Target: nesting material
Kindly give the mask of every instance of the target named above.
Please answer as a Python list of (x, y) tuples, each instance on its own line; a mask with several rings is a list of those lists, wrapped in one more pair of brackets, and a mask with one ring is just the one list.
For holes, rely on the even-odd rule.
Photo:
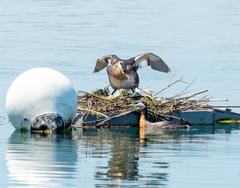
[(209, 105), (210, 99), (206, 96), (201, 97), (196, 99), (197, 96), (201, 96), (208, 91), (207, 90), (201, 91), (187, 96), (181, 97), (174, 97), (170, 98), (162, 97), (151, 96), (143, 92), (139, 93), (136, 95), (129, 93), (125, 90), (121, 91), (118, 95), (110, 95), (107, 91), (100, 89), (90, 93), (82, 91), (79, 91), (78, 102), (78, 112), (81, 114), (94, 114), (108, 119), (112, 116), (116, 116), (118, 114), (123, 114), (127, 112), (132, 112), (145, 109), (147, 119), (153, 121), (160, 118), (154, 118), (157, 117), (161, 117), (174, 112), (189, 110), (195, 110), (212, 109), (213, 107)]

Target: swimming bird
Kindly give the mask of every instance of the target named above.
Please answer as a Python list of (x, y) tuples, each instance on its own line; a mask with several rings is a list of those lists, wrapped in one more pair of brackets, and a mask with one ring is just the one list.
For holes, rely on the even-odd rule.
[(98, 72), (102, 70), (107, 67), (107, 72), (109, 79), (109, 80), (111, 87), (115, 90), (111, 93), (114, 94), (116, 90), (121, 89), (130, 89), (134, 92), (135, 88), (138, 88), (139, 84), (139, 77), (137, 71), (140, 68), (147, 67), (145, 66), (150, 66), (152, 69), (167, 73), (170, 72), (170, 69), (166, 63), (158, 56), (153, 53), (143, 53), (137, 56), (124, 60), (120, 58), (116, 55), (107, 55), (102, 57), (98, 59), (94, 70), (94, 73)]

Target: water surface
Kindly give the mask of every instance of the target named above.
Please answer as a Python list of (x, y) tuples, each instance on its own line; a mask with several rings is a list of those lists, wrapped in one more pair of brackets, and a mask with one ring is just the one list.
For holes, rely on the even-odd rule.
[[(64, 73), (73, 83), (76, 89), (89, 90), (105, 87), (108, 83), (105, 71), (92, 75), (96, 59), (102, 55), (115, 53), (124, 59), (146, 51), (155, 53), (162, 57), (172, 69), (171, 74), (163, 74), (147, 69), (139, 71), (141, 78), (140, 87), (160, 90), (170, 82), (177, 79), (183, 75), (186, 81), (196, 80), (190, 90), (195, 91), (209, 89), (209, 95), (217, 98), (230, 100), (227, 104), (240, 104), (239, 98), (240, 88), (238, 84), (240, 77), (240, 1), (232, 0), (184, 1), (170, 0), (137, 0), (133, 1), (121, 0), (81, 0), (21, 0), (1, 0), (0, 5), (0, 116), (0, 182), (1, 187), (65, 187), (69, 186), (86, 187), (126, 186), (127, 187), (239, 187), (240, 167), (239, 147), (240, 133), (238, 126), (222, 127), (216, 129), (212, 127), (169, 133), (158, 131), (147, 133), (145, 142), (140, 142), (138, 136), (138, 130), (134, 129), (98, 130), (92, 130), (76, 132), (72, 135), (52, 135), (47, 137), (25, 133), (14, 132), (13, 127), (7, 122), (4, 104), (7, 89), (15, 77), (23, 71), (38, 66), (52, 67)], [(171, 96), (181, 91), (184, 86), (180, 84), (162, 93), (165, 96)]]

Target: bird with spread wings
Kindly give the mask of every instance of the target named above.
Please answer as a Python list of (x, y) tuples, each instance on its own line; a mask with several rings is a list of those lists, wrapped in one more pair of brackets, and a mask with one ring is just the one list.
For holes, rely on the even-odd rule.
[(114, 90), (112, 94), (114, 94), (115, 91), (119, 89), (130, 89), (134, 92), (134, 88), (138, 88), (139, 84), (139, 77), (137, 73), (137, 70), (144, 67), (149, 66), (153, 69), (162, 72), (166, 73), (170, 72), (170, 69), (166, 63), (158, 56), (153, 53), (143, 53), (137, 56), (124, 60), (115, 55), (107, 55), (102, 57), (98, 59), (94, 70), (94, 73), (102, 70), (107, 67), (107, 71), (109, 79), (110, 84), (111, 86)]

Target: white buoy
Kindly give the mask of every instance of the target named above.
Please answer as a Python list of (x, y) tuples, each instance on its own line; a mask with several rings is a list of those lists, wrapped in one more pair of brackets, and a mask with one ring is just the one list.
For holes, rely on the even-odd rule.
[(6, 110), (8, 117), (10, 121), (16, 129), (22, 129), (29, 130), (34, 127), (39, 129), (41, 125), (52, 128), (65, 125), (71, 123), (76, 114), (77, 108), (77, 98), (76, 93), (71, 83), (64, 75), (57, 71), (49, 68), (35, 68), (26, 71), (19, 75), (13, 82), (9, 88), (6, 98)]

